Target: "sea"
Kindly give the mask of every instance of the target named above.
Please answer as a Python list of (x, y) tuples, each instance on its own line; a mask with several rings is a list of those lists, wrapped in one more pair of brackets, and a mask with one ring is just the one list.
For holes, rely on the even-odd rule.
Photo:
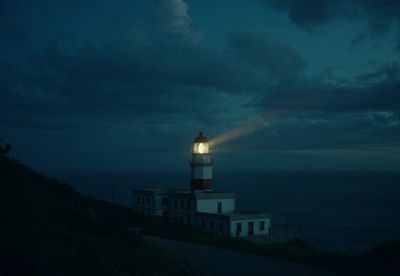
[[(284, 231), (288, 229), (297, 229), (302, 239), (322, 249), (354, 253), (361, 252), (369, 249), (385, 241), (400, 239), (400, 172), (323, 172), (319, 171), (307, 172), (251, 172), (223, 171), (215, 173), (213, 177), (214, 189), (219, 191), (236, 193), (237, 198), (236, 203), (238, 211), (251, 212), (267, 212), (271, 214), (272, 231)], [(53, 177), (61, 181), (71, 184), (76, 190), (100, 199), (114, 202), (121, 205), (132, 206), (132, 191), (136, 188), (162, 187), (169, 188), (188, 188), (190, 179), (189, 172), (47, 172)]]

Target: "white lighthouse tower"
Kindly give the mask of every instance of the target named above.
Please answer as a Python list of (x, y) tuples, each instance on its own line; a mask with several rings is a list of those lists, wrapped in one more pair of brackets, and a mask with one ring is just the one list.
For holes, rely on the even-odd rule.
[(202, 132), (200, 132), (193, 142), (192, 159), (190, 163), (191, 169), (191, 190), (196, 192), (197, 191), (213, 191), (212, 182), (212, 169), (213, 161), (211, 157), (208, 141), (206, 137), (204, 137)]

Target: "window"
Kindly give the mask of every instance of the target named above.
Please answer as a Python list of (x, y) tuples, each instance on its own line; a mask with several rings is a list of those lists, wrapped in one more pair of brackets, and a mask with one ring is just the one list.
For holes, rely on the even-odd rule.
[(143, 196), (141, 197), (142, 203), (143, 204), (145, 204), (145, 197)]
[(146, 197), (146, 201), (149, 206), (150, 203), (150, 197)]
[(214, 229), (214, 222), (212, 221), (210, 221), (210, 230), (213, 231)]
[(253, 221), (249, 221), (248, 224), (248, 235), (253, 235), (254, 233), (254, 223)]
[(140, 196), (137, 196), (136, 199), (136, 201), (139, 205), (140, 203)]
[(224, 226), (223, 222), (219, 222), (219, 232), (222, 233), (223, 233), (224, 227)]
[(162, 197), (162, 204), (163, 206), (167, 206), (168, 204), (168, 198), (164, 197), (163, 199)]
[(174, 209), (177, 209), (177, 200), (175, 198), (174, 203)]
[(191, 222), (191, 217), (187, 217), (187, 222), (190, 226)]
[(264, 231), (265, 229), (265, 222), (264, 221), (260, 221), (260, 225), (259, 229), (260, 231)]
[(190, 212), (191, 208), (191, 202), (189, 201), (187, 201), (187, 210), (189, 210)]
[(203, 219), (201, 219), (201, 228), (204, 228), (205, 226), (205, 220)]
[(236, 223), (236, 235), (240, 235), (240, 234), (242, 230), (242, 224), (240, 223)]
[(218, 211), (218, 213), (221, 213), (222, 211), (222, 202), (218, 202), (218, 207), (217, 205)]
[(180, 202), (180, 209), (183, 210), (184, 210), (184, 202), (182, 199)]

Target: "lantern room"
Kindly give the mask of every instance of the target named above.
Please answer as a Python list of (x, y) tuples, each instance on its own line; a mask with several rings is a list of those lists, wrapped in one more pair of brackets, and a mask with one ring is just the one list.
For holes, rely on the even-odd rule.
[(203, 134), (201, 131), (198, 136), (195, 139), (193, 143), (193, 153), (196, 154), (207, 154), (210, 152), (209, 149), (209, 144), (207, 139)]

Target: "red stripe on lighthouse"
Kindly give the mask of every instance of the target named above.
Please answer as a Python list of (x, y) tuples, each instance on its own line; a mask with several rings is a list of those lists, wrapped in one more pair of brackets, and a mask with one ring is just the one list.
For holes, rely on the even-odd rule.
[(191, 179), (191, 189), (194, 190), (212, 190), (212, 180), (210, 179)]

